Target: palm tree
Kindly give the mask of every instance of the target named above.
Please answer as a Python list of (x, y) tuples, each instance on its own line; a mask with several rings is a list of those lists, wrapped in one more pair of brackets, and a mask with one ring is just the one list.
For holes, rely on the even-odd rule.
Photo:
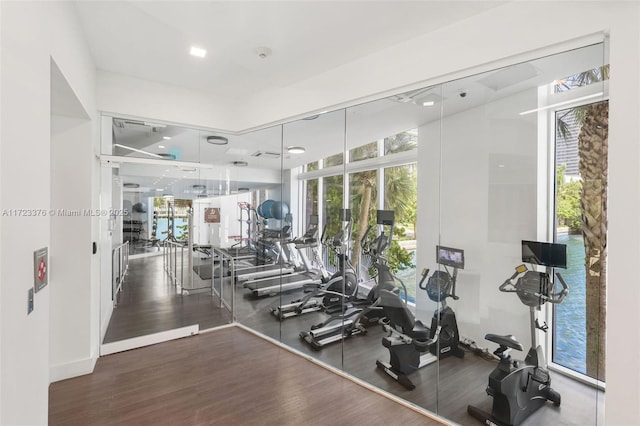
[(579, 168), (583, 183), (581, 196), (582, 226), (585, 247), (586, 277), (586, 295), (587, 375), (605, 381), (606, 307), (607, 224), (608, 142), (608, 101), (586, 106), (584, 119), (578, 139), (579, 143)]
[[(581, 126), (578, 138), (579, 169), (582, 185), (580, 201), (581, 211), (581, 228), (584, 240), (585, 250), (586, 285), (586, 372), (589, 376), (605, 381), (606, 329), (606, 314), (607, 216), (608, 150), (608, 101), (605, 101), (571, 109), (557, 119), (557, 132), (566, 140), (569, 136), (568, 126), (564, 118), (571, 114)], [(584, 85), (609, 79), (609, 65), (578, 74), (562, 82), (560, 86)]]
[(395, 211), (396, 223), (405, 224), (411, 224), (415, 233), (416, 208), (417, 192), (417, 181), (415, 171), (415, 165), (407, 165), (403, 166), (393, 167), (385, 169), (385, 208)]
[(376, 171), (370, 170), (355, 174), (358, 191), (354, 193), (353, 207), (359, 206), (359, 212), (357, 224), (358, 228), (352, 256), (352, 264), (357, 267), (361, 252), (361, 241), (365, 234), (369, 224), (371, 211), (371, 202), (376, 181)]

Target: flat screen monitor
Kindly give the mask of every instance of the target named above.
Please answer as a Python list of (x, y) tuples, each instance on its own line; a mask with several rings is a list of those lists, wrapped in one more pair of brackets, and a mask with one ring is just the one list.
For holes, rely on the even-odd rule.
[(522, 240), (522, 261), (525, 263), (535, 264), (549, 267), (566, 268), (567, 266), (566, 245), (562, 244)]
[(449, 266), (460, 269), (464, 269), (464, 251), (459, 249), (452, 248), (440, 246), (436, 246), (436, 256), (437, 254), (436, 262), (442, 265)]
[(319, 216), (317, 215), (311, 215), (310, 218), (310, 225), (318, 225), (319, 223)]
[(351, 220), (351, 210), (349, 209), (340, 209), (339, 213), (339, 217), (340, 221), (347, 222)]
[(378, 210), (377, 213), (377, 224), (393, 226), (394, 224), (394, 211), (390, 210)]

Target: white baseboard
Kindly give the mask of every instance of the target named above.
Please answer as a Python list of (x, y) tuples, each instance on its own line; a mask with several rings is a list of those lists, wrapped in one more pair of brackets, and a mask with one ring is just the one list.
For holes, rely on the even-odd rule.
[(50, 383), (59, 381), (92, 373), (95, 367), (97, 357), (91, 357), (67, 363), (54, 365), (50, 366)]
[(176, 329), (143, 336), (128, 339), (104, 344), (101, 345), (100, 350), (100, 356), (103, 356), (115, 353), (147, 346), (172, 340), (199, 334), (199, 326), (197, 325), (188, 326)]

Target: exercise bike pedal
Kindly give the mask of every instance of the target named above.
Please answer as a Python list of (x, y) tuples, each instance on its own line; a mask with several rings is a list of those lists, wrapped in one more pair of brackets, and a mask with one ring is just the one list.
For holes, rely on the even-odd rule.
[(547, 399), (552, 402), (554, 406), (560, 406), (561, 404), (561, 397), (560, 393), (551, 388), (548, 388), (548, 392)]

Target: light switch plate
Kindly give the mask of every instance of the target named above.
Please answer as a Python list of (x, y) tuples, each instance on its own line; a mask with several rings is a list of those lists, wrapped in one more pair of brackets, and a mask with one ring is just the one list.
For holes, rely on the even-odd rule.
[(32, 288), (31, 287), (28, 291), (28, 314), (30, 314), (34, 309), (34, 289)]

